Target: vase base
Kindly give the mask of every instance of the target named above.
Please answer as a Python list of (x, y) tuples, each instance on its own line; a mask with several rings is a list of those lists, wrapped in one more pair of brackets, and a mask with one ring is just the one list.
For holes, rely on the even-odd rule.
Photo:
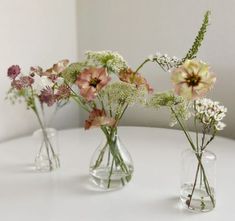
[[(185, 208), (191, 211), (198, 212), (208, 212), (214, 209), (215, 206), (212, 201), (210, 197), (207, 193), (205, 189), (196, 187), (194, 191), (192, 198), (190, 202), (190, 197), (192, 192), (193, 186), (192, 184), (186, 184), (182, 186), (181, 189), (180, 199), (183, 206)], [(210, 188), (213, 198), (214, 196), (214, 189), (212, 188)]]
[(45, 156), (39, 155), (41, 156), (37, 156), (35, 160), (35, 168), (37, 171), (44, 172), (48, 172), (58, 169), (60, 167), (60, 163), (59, 158), (56, 154), (54, 157), (49, 160), (47, 156)]
[(131, 180), (133, 169), (132, 167), (129, 167), (129, 173), (128, 175), (123, 173), (122, 171), (113, 171), (111, 177), (110, 174), (110, 168), (109, 168), (103, 167), (105, 168), (98, 168), (90, 171), (90, 179), (93, 184), (97, 187), (104, 190), (113, 190), (122, 188)]

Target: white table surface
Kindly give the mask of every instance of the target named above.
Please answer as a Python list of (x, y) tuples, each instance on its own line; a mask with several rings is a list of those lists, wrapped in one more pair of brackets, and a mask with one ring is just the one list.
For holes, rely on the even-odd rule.
[(100, 131), (95, 129), (87, 131), (77, 129), (60, 131), (61, 169), (50, 173), (44, 173), (34, 172), (33, 163), (37, 150), (31, 137), (25, 137), (5, 142), (0, 144), (0, 221), (7, 221), (87, 221), (154, 221), (173, 221), (192, 221), (210, 221), (235, 220), (235, 141), (219, 137), (209, 147), (217, 156), (217, 206), (212, 212), (196, 214), (180, 208), (178, 203), (179, 191), (179, 156), (182, 149), (188, 146), (185, 138), (181, 131), (165, 129), (133, 127), (122, 127), (119, 131), (120, 136), (133, 158), (135, 169), (133, 178), (129, 184), (119, 191), (107, 192), (94, 190), (89, 182), (88, 169), (91, 156), (102, 138)]

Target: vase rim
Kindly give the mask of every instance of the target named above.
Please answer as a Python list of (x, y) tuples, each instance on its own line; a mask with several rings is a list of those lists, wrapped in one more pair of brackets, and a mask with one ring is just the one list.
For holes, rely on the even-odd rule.
[(212, 151), (207, 149), (206, 149), (202, 151), (196, 151), (191, 148), (186, 148), (185, 151), (189, 151), (195, 153), (208, 153), (214, 155), (216, 154)]

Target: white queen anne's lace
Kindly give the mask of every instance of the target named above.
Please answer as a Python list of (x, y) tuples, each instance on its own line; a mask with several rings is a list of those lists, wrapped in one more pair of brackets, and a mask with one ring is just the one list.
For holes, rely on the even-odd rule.
[(181, 60), (174, 56), (172, 57), (170, 57), (166, 54), (162, 54), (158, 52), (157, 53), (153, 55), (149, 55), (147, 59), (152, 62), (156, 62), (166, 71), (170, 70), (171, 68), (176, 67), (180, 64), (181, 64)]
[(86, 55), (86, 61), (88, 66), (103, 67), (107, 68), (109, 73), (110, 72), (116, 74), (117, 74), (122, 70), (127, 68), (128, 67), (127, 63), (124, 59), (119, 53), (110, 51), (87, 51), (85, 55)]
[(196, 111), (196, 115), (199, 120), (204, 124), (211, 125), (209, 126), (214, 126), (216, 130), (223, 130), (226, 125), (222, 122), (221, 122), (226, 115), (227, 109), (227, 108), (222, 105), (218, 104), (220, 103), (216, 101), (215, 102), (210, 99), (204, 98), (196, 101), (196, 105), (195, 107)]

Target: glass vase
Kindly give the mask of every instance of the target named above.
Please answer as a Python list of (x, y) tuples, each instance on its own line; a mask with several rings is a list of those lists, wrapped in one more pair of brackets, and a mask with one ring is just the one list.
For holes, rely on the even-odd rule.
[(190, 210), (198, 212), (207, 212), (213, 210), (216, 202), (215, 197), (215, 185), (216, 161), (216, 157), (214, 153), (205, 150), (201, 152), (196, 152), (190, 149), (186, 149), (188, 150), (183, 151), (181, 157), (181, 185), (180, 198), (182, 203), (184, 207)]
[(90, 165), (90, 177), (92, 182), (98, 187), (104, 190), (111, 190), (118, 189), (123, 187), (131, 180), (133, 171), (133, 163), (130, 155), (127, 150), (123, 144), (120, 140), (116, 132), (110, 134), (106, 134), (104, 141), (98, 147), (92, 157)]
[(58, 138), (57, 131), (53, 128), (46, 128), (44, 129), (40, 129), (34, 132), (33, 136), (39, 149), (35, 159), (35, 166), (36, 170), (43, 172), (47, 172), (52, 171), (60, 167), (60, 163), (58, 149)]

